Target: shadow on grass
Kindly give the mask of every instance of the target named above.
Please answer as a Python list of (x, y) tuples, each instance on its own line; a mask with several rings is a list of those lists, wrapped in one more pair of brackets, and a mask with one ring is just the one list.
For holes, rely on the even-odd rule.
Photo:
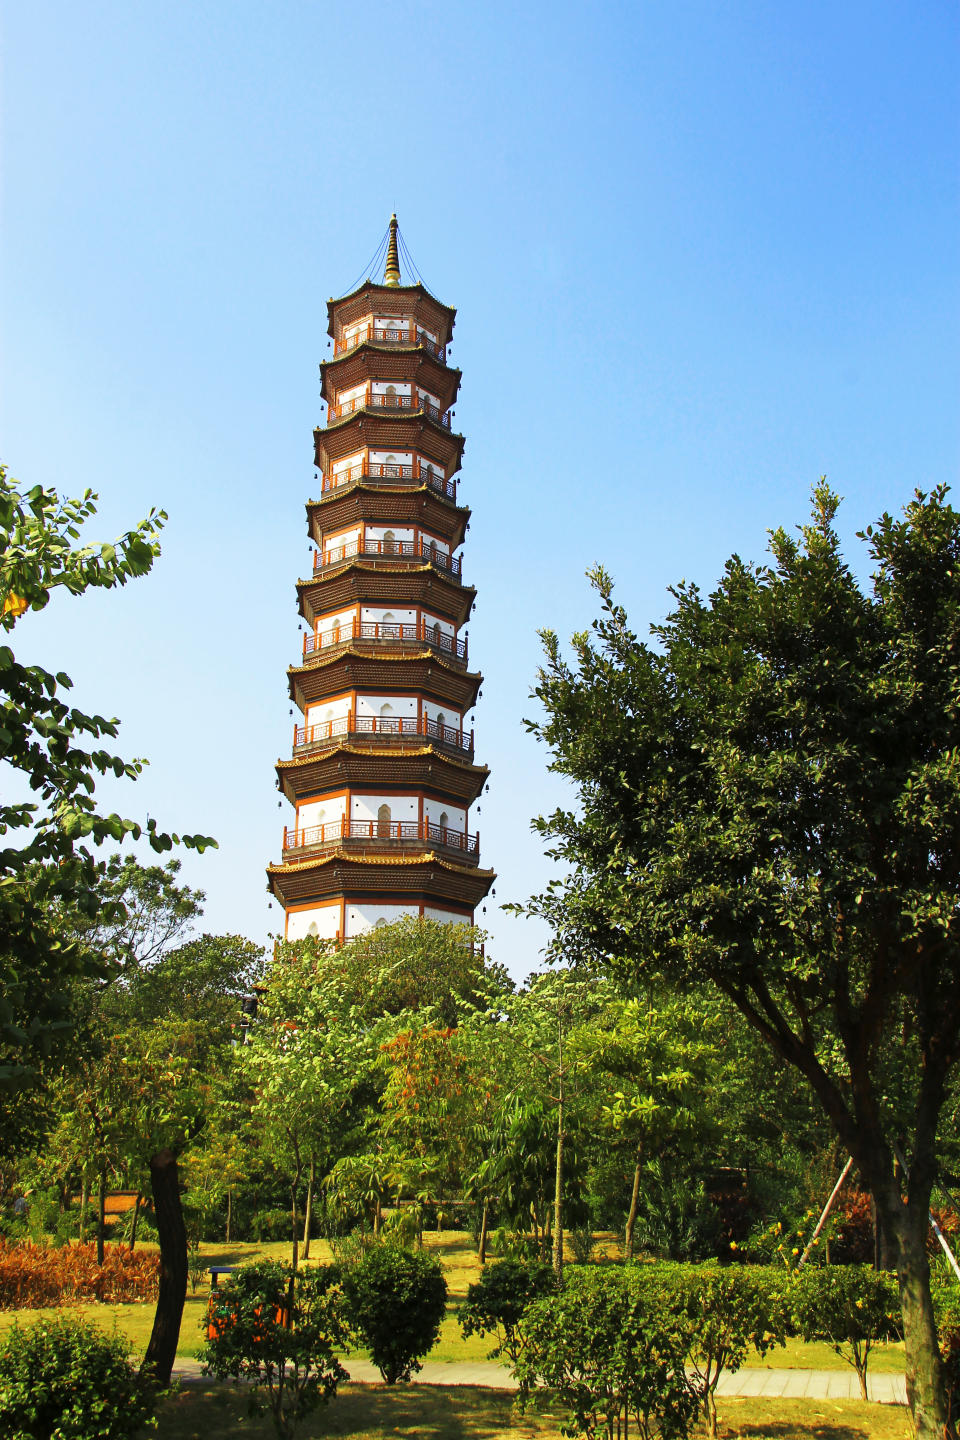
[[(560, 1440), (563, 1417), (546, 1395), (539, 1395), (523, 1415), (515, 1411), (511, 1394), (476, 1386), (424, 1386), (346, 1385), (328, 1407), (322, 1408), (298, 1427), (296, 1440), (386, 1440), (386, 1436), (415, 1440)], [(727, 1399), (720, 1404), (720, 1440), (907, 1440), (912, 1434), (908, 1413), (899, 1407), (827, 1401)], [(273, 1430), (268, 1417), (248, 1418), (246, 1395), (230, 1386), (188, 1388), (168, 1399), (161, 1412), (154, 1440), (224, 1440), (240, 1434), (252, 1440), (272, 1440)], [(690, 1440), (704, 1440), (704, 1430), (697, 1428)]]
[[(346, 1386), (329, 1406), (319, 1410), (297, 1427), (297, 1440), (321, 1440), (321, 1436), (344, 1440), (378, 1440), (384, 1436), (421, 1437), (425, 1440), (560, 1440), (559, 1421), (549, 1415), (532, 1413), (520, 1417), (513, 1410), (511, 1395), (478, 1387), (398, 1386)], [(155, 1440), (225, 1440), (240, 1433), (252, 1440), (266, 1440), (274, 1434), (269, 1417), (248, 1418), (246, 1395), (228, 1387), (190, 1388), (168, 1398), (160, 1414)]]
[(762, 1436), (774, 1440), (795, 1440), (799, 1434), (818, 1440), (870, 1440), (871, 1430), (843, 1423), (833, 1424), (808, 1424), (800, 1428), (797, 1424), (769, 1422), (746, 1423), (742, 1426), (719, 1424), (720, 1436)]
[(832, 1400), (819, 1398), (767, 1400), (761, 1397), (721, 1397), (719, 1404), (719, 1428), (721, 1440), (807, 1440), (912, 1440), (913, 1429), (908, 1412), (901, 1406), (866, 1403), (859, 1400)]

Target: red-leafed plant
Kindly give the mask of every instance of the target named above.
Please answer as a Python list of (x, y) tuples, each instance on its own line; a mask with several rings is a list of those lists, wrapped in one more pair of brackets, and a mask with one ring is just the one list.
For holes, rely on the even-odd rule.
[(95, 1244), (84, 1244), (53, 1248), (28, 1241), (13, 1243), (0, 1240), (0, 1309), (28, 1309), (92, 1300), (110, 1304), (156, 1299), (159, 1280), (159, 1255), (142, 1251), (133, 1253), (120, 1246), (105, 1246), (104, 1265), (97, 1265)]

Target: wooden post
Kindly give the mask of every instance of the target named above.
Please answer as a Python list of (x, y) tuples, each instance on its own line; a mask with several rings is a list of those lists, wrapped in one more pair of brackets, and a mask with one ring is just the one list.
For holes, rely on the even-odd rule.
[(138, 1191), (135, 1200), (134, 1212), (128, 1249), (130, 1253), (134, 1252), (142, 1197), (142, 1192)]
[(807, 1260), (825, 1224), (835, 1200), (853, 1165), (853, 1158), (849, 1157), (824, 1207), (819, 1220), (811, 1238), (804, 1250), (798, 1263), (798, 1268), (802, 1267)]

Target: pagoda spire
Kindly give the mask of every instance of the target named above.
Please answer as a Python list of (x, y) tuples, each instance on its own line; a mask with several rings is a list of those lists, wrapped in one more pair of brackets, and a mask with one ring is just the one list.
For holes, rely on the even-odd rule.
[(393, 213), (390, 220), (389, 229), (389, 235), (384, 276), (384, 284), (391, 287), (399, 287), (401, 280), (398, 249), (398, 224), (396, 214)]
[(392, 215), (383, 279), (369, 280), (327, 307), (333, 355), (320, 366), (327, 422), (314, 432), (314, 461), (321, 474), (319, 498), (307, 502), (310, 566), (297, 582), (303, 653), (288, 670), (288, 693), (299, 714), (289, 758), (278, 760), (276, 781), (295, 814), (284, 830), (280, 862), (268, 868), (269, 886), (284, 909), (284, 938), (340, 943), (406, 916), (469, 926), (496, 877), (480, 865), (480, 839), (472, 820), (490, 773), (475, 757), (471, 716), (483, 676), (470, 668), (466, 630), (476, 591), (464, 581), (461, 552), (471, 511), (457, 500), (464, 438), (451, 427), (461, 374), (446, 361), (456, 312), (432, 296), (423, 284), (400, 281), (399, 231)]

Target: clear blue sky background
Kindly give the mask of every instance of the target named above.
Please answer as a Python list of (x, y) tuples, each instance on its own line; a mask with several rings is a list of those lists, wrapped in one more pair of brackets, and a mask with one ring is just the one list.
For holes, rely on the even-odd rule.
[(267, 908), (263, 865), (279, 854), (281, 824), (272, 765), (291, 745), (284, 670), (299, 650), (293, 583), (308, 561), (302, 504), (314, 486), (311, 430), (321, 417), (316, 364), (326, 355), (325, 300), (356, 280), (393, 211), (429, 287), (460, 311), (451, 359), (465, 372), (456, 421), (468, 438), (460, 494), (475, 511), (463, 568), (480, 592), (469, 647), (486, 678), (476, 716), (477, 752), (494, 770), (479, 818), (484, 858), (500, 875), (485, 917), (496, 954), (519, 976), (535, 966), (543, 932), (496, 909), (539, 888), (550, 874), (528, 820), (564, 796), (522, 725), (539, 657), (538, 626), (570, 634), (595, 613), (584, 570), (602, 560), (641, 633), (667, 609), (666, 586), (683, 577), (711, 585), (731, 551), (762, 559), (768, 526), (804, 520), (811, 485), (824, 471), (842, 495), (845, 537), (922, 486), (953, 480), (958, 454), (958, 9), (953, 3), (686, 3), (381, 4), (59, 3), (8, 4), (3, 33), (3, 457), (21, 481), (101, 493), (95, 538), (108, 538), (158, 504), (171, 515), (156, 573), (124, 591), (56, 603), (16, 628), (18, 653), (74, 675), (78, 700), (122, 719), (123, 750), (152, 760), (139, 787), (106, 798), (170, 826), (216, 834), (220, 851), (184, 859), (184, 876), (207, 891), (206, 927), (263, 937), (280, 916)]

